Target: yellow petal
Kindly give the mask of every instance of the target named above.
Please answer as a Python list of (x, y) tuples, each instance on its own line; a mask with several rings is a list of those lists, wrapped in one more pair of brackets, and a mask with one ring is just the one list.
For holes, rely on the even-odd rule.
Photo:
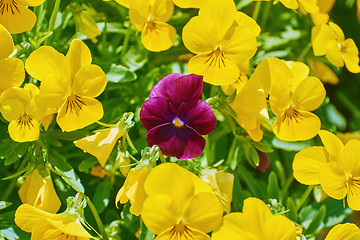
[(334, 40), (336, 39), (336, 35), (334, 31), (329, 25), (325, 24), (321, 24), (313, 27), (311, 31), (311, 39), (313, 50), (315, 56), (321, 56), (326, 54), (327, 50), (327, 45), (330, 40)]
[(84, 96), (94, 98), (100, 95), (104, 90), (106, 86), (107, 82), (107, 78), (105, 74), (101, 68), (99, 66), (91, 64), (92, 65), (87, 65), (83, 67), (77, 72), (72, 86), (73, 92), (76, 95)]
[(103, 115), (103, 108), (101, 102), (93, 98), (76, 96), (73, 95), (68, 97), (67, 99), (60, 108), (59, 112), (57, 116), (57, 122), (60, 127), (63, 131), (74, 131), (85, 127), (101, 119)]
[(357, 47), (353, 39), (347, 39), (341, 43), (341, 49), (346, 67), (350, 72), (354, 73), (358, 73), (360, 72), (359, 61), (359, 52)]
[(323, 24), (327, 24), (329, 20), (329, 15), (327, 13), (315, 12), (316, 13), (311, 13), (311, 17), (314, 24), (315, 25)]
[(31, 232), (33, 228), (34, 224), (38, 223), (36, 222), (44, 218), (51, 218), (56, 216), (56, 214), (49, 213), (40, 209), (34, 207), (28, 204), (21, 204), (17, 209), (15, 213), (15, 221), (16, 225), (26, 232)]
[(348, 223), (344, 224), (339, 224), (332, 228), (325, 238), (325, 240), (351, 240), (360, 239), (360, 231), (358, 227), (354, 224)]
[(130, 6), (130, 2), (132, 1), (128, 0), (116, 0), (114, 1), (121, 5), (127, 8), (131, 7)]
[(344, 198), (346, 196), (347, 192), (346, 183), (347, 183), (347, 179), (343, 169), (336, 163), (335, 162), (331, 162), (321, 167), (321, 168), (319, 172), (319, 178), (321, 185), (321, 186), (325, 193), (331, 197), (339, 200)]
[(344, 66), (344, 62), (341, 50), (340, 42), (339, 44), (336, 40), (330, 40), (327, 44), (327, 48), (326, 57), (329, 61), (329, 62), (338, 67), (342, 67)]
[(150, 51), (157, 52), (163, 51), (167, 50), (172, 47), (176, 39), (176, 29), (172, 26), (166, 23), (160, 22), (147, 22), (144, 27), (143, 31), (141, 35), (141, 40), (145, 48)]
[(249, 60), (256, 53), (257, 47), (257, 43), (256, 38), (252, 30), (239, 26), (231, 27), (226, 33), (224, 37), (221, 41), (220, 50), (224, 52), (229, 58), (239, 64), (243, 63)]
[(23, 116), (22, 115), (21, 120), (12, 120), (8, 126), (8, 129), (10, 137), (15, 141), (20, 142), (34, 141), (38, 139), (39, 137), (40, 132), (39, 123), (36, 119), (33, 119), (29, 116)]
[(235, 16), (235, 20), (239, 27), (242, 28), (246, 28), (250, 29), (257, 37), (260, 34), (261, 30), (260, 26), (259, 26), (255, 20), (244, 13), (239, 11), (238, 10)]
[(200, 8), (203, 4), (207, 2), (209, 0), (173, 0), (174, 4), (179, 7), (182, 8)]
[(279, 59), (272, 57), (270, 57), (260, 62), (258, 66), (255, 69), (250, 79), (259, 82), (262, 86), (266, 94), (268, 94), (270, 90), (272, 83), (281, 83), (284, 87), (284, 85), (287, 86), (289, 81), (293, 78), (293, 77), (292, 73), (285, 63)]
[(332, 28), (336, 35), (336, 40), (339, 42), (341, 42), (345, 40), (345, 36), (341, 28), (336, 24), (332, 22), (329, 22), (328, 25)]
[(38, 6), (44, 3), (46, 1), (44, 0), (15, 0), (18, 2), (26, 6), (32, 6), (30, 7)]
[(73, 39), (70, 45), (69, 51), (67, 53), (65, 57), (64, 64), (66, 68), (66, 69), (70, 75), (70, 79), (73, 81), (76, 77), (76, 75), (81, 68), (85, 66), (90, 65), (92, 61), (91, 53), (89, 49), (85, 43), (78, 39)]
[(47, 218), (47, 221), (57, 229), (66, 234), (78, 237), (88, 238), (92, 238), (92, 237), (85, 229), (81, 224), (78, 218), (77, 218), (73, 216), (66, 216), (68, 217), (54, 218)]
[(300, 83), (296, 88), (293, 94), (292, 98), (292, 102), (295, 108), (304, 110), (308, 111), (312, 111), (318, 108), (323, 102), (325, 98), (326, 94), (325, 88), (319, 79), (315, 77), (308, 77), (301, 81)]
[(281, 3), (286, 7), (290, 9), (297, 9), (299, 8), (299, 4), (297, 0), (280, 0)]
[(319, 11), (323, 13), (327, 13), (330, 12), (333, 7), (333, 6), (335, 2), (335, 0), (318, 0), (318, 3), (317, 4), (319, 8)]
[(185, 203), (193, 196), (194, 192), (194, 185), (191, 174), (189, 174), (189, 171), (185, 169), (174, 163), (165, 163), (159, 165), (152, 170), (147, 178), (145, 182), (145, 189), (146, 193), (150, 196), (156, 194), (166, 194), (173, 198), (179, 208), (184, 207)]
[(96, 37), (102, 34), (101, 33), (101, 32), (97, 25), (97, 24), (93, 16), (86, 11), (83, 11), (79, 13), (79, 16), (80, 22), (78, 31), (86, 36), (94, 43), (98, 42), (97, 41)]
[(298, 0), (300, 4), (306, 11), (306, 12), (310, 13), (314, 13), (319, 11), (319, 7), (317, 5), (317, 1), (319, 0)]
[(327, 83), (334, 85), (338, 84), (339, 83), (339, 79), (336, 74), (329, 66), (322, 62), (314, 60), (310, 60), (310, 66), (315, 76), (319, 78), (322, 82)]
[(188, 72), (197, 74), (203, 76), (203, 81), (209, 83), (213, 85), (229, 85), (235, 82), (238, 78), (240, 74), (240, 70), (236, 63), (231, 59), (226, 56), (226, 54), (220, 53), (217, 49), (216, 51), (205, 53), (195, 56), (191, 58), (188, 64)]
[(318, 176), (320, 170), (322, 166), (328, 162), (328, 156), (327, 152), (324, 147), (314, 146), (316, 147), (312, 147), (306, 148), (297, 153), (295, 156), (293, 164), (293, 170), (294, 178), (301, 183), (307, 185), (316, 185), (321, 183)]
[(102, 167), (104, 167), (106, 162), (119, 138), (124, 134), (124, 130), (117, 127), (109, 128), (105, 130), (100, 131), (93, 135), (74, 141), (75, 146), (92, 155), (96, 157)]
[(245, 214), (237, 212), (233, 212), (233, 213), (227, 215), (223, 217), (223, 220), (221, 224), (212, 234), (212, 240), (218, 240), (239, 239), (257, 239), (255, 235), (256, 234), (249, 233), (248, 225), (250, 225), (248, 219), (247, 219)]
[(25, 76), (24, 64), (20, 59), (12, 57), (13, 58), (8, 58), (0, 60), (0, 73), (1, 71), (0, 80), (0, 94), (7, 89), (11, 87), (17, 87), (19, 86), (23, 83)]
[(264, 238), (262, 239), (273, 240), (293, 240), (297, 239), (297, 233), (295, 225), (287, 218), (285, 216), (281, 215), (276, 215), (266, 221), (264, 225), (263, 234)]
[(309, 67), (305, 64), (301, 62), (290, 61), (286, 61), (285, 63), (291, 71), (293, 76), (293, 78), (291, 81), (292, 91), (298, 86), (301, 81), (308, 77), (310, 71)]
[(170, 0), (153, 0), (151, 1), (150, 2), (151, 6), (150, 15), (150, 21), (165, 22), (169, 21), (173, 14), (174, 9), (174, 5), (172, 1)]
[(212, 20), (216, 24), (215, 27), (218, 30), (215, 34), (221, 38), (223, 36), (233, 23), (235, 19), (235, 16), (237, 12), (235, 4), (233, 0), (225, 0), (221, 1), (213, 0), (208, 0), (208, 2), (201, 7), (199, 11), (199, 16), (207, 18)]
[(52, 213), (56, 213), (59, 209), (61, 205), (61, 202), (54, 188), (52, 180), (50, 176), (49, 176), (44, 179), (44, 184), (39, 190), (36, 198), (34, 204), (34, 206), (45, 211)]
[(55, 79), (64, 78), (66, 72), (63, 66), (65, 58), (64, 55), (58, 52), (53, 48), (49, 46), (43, 46), (38, 49), (32, 52), (27, 59), (25, 65), (26, 70), (29, 74), (29, 75), (38, 80), (45, 82), (51, 82), (57, 80)]
[(148, 21), (150, 13), (151, 8), (150, 3), (150, 1), (146, 1), (145, 4), (143, 0), (131, 0), (130, 2), (129, 13), (129, 17), (132, 24), (140, 32), (143, 28), (145, 23)]
[[(0, 24), (0, 49), (2, 49), (0, 53), (0, 60), (8, 57), (14, 51), (14, 47), (13, 40), (10, 34), (4, 26)], [(0, 65), (1, 67), (1, 63)], [(3, 72), (2, 70), (1, 72)]]
[(156, 240), (167, 240), (171, 239), (184, 240), (210, 240), (210, 236), (196, 229), (189, 226), (186, 226), (186, 230), (183, 230), (185, 226), (181, 225), (183, 226), (177, 226), (167, 229), (160, 234), (156, 237)]
[(318, 133), (324, 146), (329, 154), (329, 160), (332, 161), (336, 161), (341, 163), (343, 162), (344, 146), (344, 145), (338, 137), (332, 133), (328, 131), (324, 130), (320, 130), (319, 133)]
[(35, 25), (36, 19), (36, 15), (29, 9), (19, 2), (15, 1), (11, 1), (7, 6), (3, 8), (4, 12), (0, 15), (0, 24), (2, 24), (11, 34), (15, 34), (25, 32), (29, 30)]
[(124, 187), (125, 186), (121, 187), (116, 196), (115, 201), (115, 205), (118, 209), (118, 203), (120, 202), (122, 204), (126, 203), (129, 199), (125, 193), (124, 191)]
[(144, 183), (147, 177), (150, 172), (149, 166), (148, 165), (138, 169), (135, 168), (131, 169), (125, 181), (123, 186), (118, 193), (117, 198), (122, 204), (130, 200), (131, 205), (130, 212), (136, 216), (140, 215), (143, 205), (144, 200), (147, 198), (147, 194), (145, 192), (144, 187)]
[(37, 170), (34, 170), (32, 174), (26, 177), (25, 181), (24, 181), (19, 190), (18, 193), (22, 203), (26, 203), (32, 205), (34, 204), (38, 194), (39, 189), (44, 185), (44, 180)]
[(360, 176), (358, 175), (357, 177), (353, 177), (348, 180), (348, 186), (347, 201), (350, 208), (354, 210), (359, 211), (360, 209)]
[(156, 194), (148, 197), (145, 201), (142, 210), (141, 215), (144, 222), (148, 229), (154, 234), (158, 235), (167, 229), (171, 228), (171, 227), (176, 225), (179, 219), (180, 215), (179, 209), (177, 208), (176, 204), (170, 196), (165, 194)]
[(186, 48), (190, 51), (194, 53), (199, 54), (211, 51), (217, 48), (220, 42), (220, 36), (216, 34), (216, 27), (215, 22), (210, 19), (203, 17), (196, 16), (191, 18), (189, 22), (184, 26), (182, 34), (183, 41)]
[(314, 114), (310, 112), (299, 110), (288, 110), (291, 112), (286, 112), (281, 116), (277, 119), (273, 125), (273, 129), (274, 133), (279, 140), (290, 141), (302, 141), (307, 140), (313, 138), (317, 134), (320, 129), (321, 125), (320, 119)]
[(233, 174), (225, 172), (213, 172), (215, 173), (208, 174), (201, 177), (201, 178), (211, 186), (211, 188), (220, 201), (225, 212), (230, 213), (231, 208), (232, 196), (233, 192), (234, 176)]
[(290, 104), (291, 97), (290, 86), (285, 85), (281, 83), (273, 83), (271, 89), (270, 97), (269, 100), (271, 108), (274, 114), (279, 117), (287, 110)]
[(344, 147), (344, 162), (343, 160), (344, 165), (344, 169), (354, 177), (360, 177), (360, 163), (359, 159), (360, 153), (360, 141), (356, 139), (353, 139), (346, 143)]
[(188, 225), (205, 233), (212, 231), (217, 227), (222, 217), (223, 212), (223, 208), (220, 202), (216, 196), (212, 193), (208, 193), (202, 192), (204, 193), (199, 193), (192, 197), (190, 201), (189, 201), (184, 209), (183, 216), (184, 224)]

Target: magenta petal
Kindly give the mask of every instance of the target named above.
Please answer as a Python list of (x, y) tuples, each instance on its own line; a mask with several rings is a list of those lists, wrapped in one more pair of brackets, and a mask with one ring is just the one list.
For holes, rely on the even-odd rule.
[(185, 126), (182, 128), (176, 128), (171, 124), (164, 124), (159, 126), (155, 127), (149, 131), (146, 138), (149, 146), (158, 145), (164, 155), (177, 157), (178, 159), (183, 160), (197, 157), (201, 155), (205, 146), (205, 140), (194, 130)]
[(166, 93), (170, 85), (177, 79), (185, 75), (178, 73), (173, 73), (166, 76), (155, 85), (150, 92), (150, 98), (157, 97), (166, 97)]
[(206, 135), (210, 133), (215, 129), (216, 125), (216, 118), (212, 110), (211, 106), (207, 103), (201, 100), (193, 100), (191, 101), (183, 102), (180, 106), (177, 111), (177, 115), (182, 121), (202, 135)]
[(190, 75), (185, 75), (177, 79), (171, 84), (170, 85), (166, 92), (166, 97), (170, 99), (170, 100), (173, 104), (174, 108), (177, 109), (183, 101), (188, 101), (192, 99), (201, 99), (202, 97), (203, 83), (202, 76), (192, 74)]
[(156, 126), (166, 123), (172, 123), (172, 121), (175, 117), (175, 112), (171, 107), (169, 103), (169, 100), (163, 97), (154, 97), (156, 98), (151, 98), (144, 102), (140, 112), (140, 119), (144, 127), (148, 130), (152, 129)]

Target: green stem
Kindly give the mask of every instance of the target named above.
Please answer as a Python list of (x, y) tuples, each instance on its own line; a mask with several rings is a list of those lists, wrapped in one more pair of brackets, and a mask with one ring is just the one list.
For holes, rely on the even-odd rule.
[(126, 52), (128, 47), (131, 34), (131, 27), (130, 25), (127, 29), (124, 39), (123, 44), (123, 46), (121, 50), (120, 57), (121, 61), (122, 61), (124, 56)]
[(283, 192), (282, 196), (282, 199), (285, 200), (287, 196), (287, 193), (289, 188), (293, 182), (294, 178), (292, 174), (291, 175), (286, 182), (283, 188), (281, 189), (283, 189), (282, 194)]
[(299, 200), (296, 204), (296, 210), (298, 211), (300, 209), (307, 199), (312, 191), (314, 187), (314, 185), (310, 185), (310, 187), (309, 185), (306, 191), (305, 191)]
[(99, 215), (95, 207), (89, 198), (85, 194), (81, 193), (80, 194), (85, 198), (87, 203), (90, 208), (90, 209), (92, 212), (98, 227), (103, 240), (109, 240), (104, 227)]
[[(53, 32), (53, 30), (54, 30), (57, 17), (58, 13), (61, 0), (56, 0), (54, 6), (51, 16), (48, 29), (48, 32)], [(49, 43), (50, 39), (51, 38), (47, 38), (45, 42), (45, 46), (46, 45)]]
[(355, 119), (360, 120), (360, 108), (349, 99), (346, 95), (339, 91), (336, 93), (336, 97), (342, 102), (344, 107), (348, 109)]
[(263, 31), (266, 27), (266, 26), (269, 16), (273, 3), (271, 2), (267, 2), (263, 4), (265, 4), (265, 9), (263, 14), (262, 15), (262, 20), (260, 25), (262, 30)]
[(303, 60), (306, 56), (311, 48), (312, 44), (311, 45), (311, 41), (303, 50), (300, 54), (297, 60), (298, 61), (300, 62), (303, 61)]
[[(6, 201), (9, 197), (13, 191), (15, 187), (17, 182), (17, 178), (14, 178), (9, 185), (4, 194), (2, 198), (3, 201)], [(21, 171), (26, 165), (28, 161), (29, 155), (30, 155), (29, 152), (28, 152), (23, 159), (18, 168), (18, 171)]]
[(255, 21), (257, 21), (259, 14), (261, 6), (262, 1), (261, 3), (261, 1), (257, 1), (253, 12), (252, 17)]
[(207, 161), (208, 165), (209, 165), (213, 164), (213, 160), (212, 156), (211, 151), (210, 143), (208, 135), (205, 135), (204, 137), (206, 141), (205, 148), (205, 154)]

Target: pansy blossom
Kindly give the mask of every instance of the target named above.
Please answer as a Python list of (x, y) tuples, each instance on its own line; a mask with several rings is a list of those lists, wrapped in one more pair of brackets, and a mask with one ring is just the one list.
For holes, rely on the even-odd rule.
[(195, 75), (184, 75), (175, 73), (167, 76), (154, 86), (150, 93), (150, 98), (143, 104), (140, 114), (140, 119), (144, 127), (149, 131), (146, 138), (149, 146), (158, 145), (162, 152), (168, 156), (174, 156), (181, 160), (193, 158), (200, 156), (205, 146), (205, 139), (200, 135), (206, 135), (213, 131), (216, 125), (216, 119), (209, 104), (201, 100), (203, 84), (202, 77)]

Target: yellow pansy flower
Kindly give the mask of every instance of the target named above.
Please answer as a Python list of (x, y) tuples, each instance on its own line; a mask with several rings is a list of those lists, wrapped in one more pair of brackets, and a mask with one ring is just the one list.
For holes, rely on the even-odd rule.
[(33, 206), (48, 212), (55, 213), (58, 211), (61, 205), (61, 202), (55, 191), (52, 180), (49, 173), (46, 173), (48, 176), (44, 178), (40, 175), (38, 170), (34, 170), (32, 174), (26, 177), (18, 192), (20, 198), (22, 203), (26, 203)]
[(345, 65), (348, 70), (353, 73), (360, 73), (359, 58), (359, 52), (357, 47), (354, 41), (350, 38), (346, 39), (342, 30), (339, 26), (334, 23), (330, 22), (327, 24), (323, 24), (317, 25), (312, 28), (311, 37), (312, 44), (313, 50), (315, 56), (320, 56), (325, 55), (329, 62), (338, 67), (342, 67)]
[(360, 153), (360, 141), (355, 139), (351, 140), (344, 145), (338, 137), (328, 131), (320, 130), (319, 135), (324, 145), (324, 147), (317, 146), (306, 148), (297, 153), (294, 160), (293, 165), (294, 176), (296, 180), (305, 185), (315, 185), (320, 184), (325, 193), (331, 197), (337, 199), (343, 199), (346, 195), (349, 207), (354, 210), (360, 210), (360, 165), (358, 165)]
[(97, 131), (94, 135), (88, 136), (84, 138), (74, 141), (75, 146), (92, 155), (96, 157), (101, 166), (104, 167), (118, 139), (124, 135), (124, 125), (114, 125), (114, 127), (109, 128)]
[(251, 77), (249, 81), (246, 76), (241, 76), (238, 81), (234, 84), (236, 89), (236, 96), (233, 101), (230, 105), (237, 115), (235, 118), (239, 125), (244, 128), (251, 138), (255, 141), (260, 141), (263, 136), (263, 132), (260, 128), (261, 120), (263, 118), (268, 118), (266, 99), (267, 95), (262, 88), (261, 84), (255, 79)]
[(150, 173), (145, 183), (145, 190), (148, 195), (144, 203), (141, 215), (144, 222), (150, 231), (157, 235), (156, 239), (211, 239), (206, 233), (213, 231), (217, 227), (221, 220), (223, 212), (221, 204), (218, 199), (213, 193), (207, 192), (202, 192), (196, 193), (193, 179), (188, 171), (174, 163), (164, 163), (154, 168)]
[(332, 9), (335, 2), (335, 0), (318, 0), (317, 5), (319, 7), (319, 11), (317, 12), (311, 13), (311, 17), (313, 22), (315, 25), (320, 24), (324, 24), (328, 23), (329, 19), (329, 15), (328, 14), (331, 10)]
[(257, 44), (256, 37), (260, 32), (260, 28), (255, 21), (243, 13), (237, 12), (235, 4), (232, 0), (219, 1), (215, 0), (210, 0), (200, 8), (199, 15), (192, 18), (184, 27), (182, 37), (186, 48), (197, 55), (191, 58), (188, 64), (188, 71), (203, 76), (203, 81), (215, 85), (229, 85), (235, 82), (239, 77), (241, 71), (246, 72), (246, 67), (250, 58), (254, 55), (257, 49)]
[(330, 67), (321, 61), (311, 60), (309, 62), (309, 65), (315, 76), (320, 79), (323, 83), (328, 83), (334, 85), (338, 84), (339, 83), (339, 79), (338, 77)]
[(36, 20), (36, 16), (31, 10), (26, 7), (27, 6), (33, 7), (41, 5), (45, 0), (2, 0), (0, 6), (0, 24), (4, 25), (11, 34), (15, 34), (24, 32), (30, 30), (35, 24)]
[(182, 8), (199, 8), (207, 2), (209, 0), (173, 0), (174, 4), (179, 7)]
[(273, 215), (267, 205), (262, 201), (256, 198), (248, 198), (245, 199), (242, 212), (231, 213), (225, 216), (222, 223), (218, 229), (213, 232), (211, 239), (214, 240), (243, 239), (250, 239), (283, 240), (297, 240), (296, 226), (289, 219), (281, 215)]
[(38, 139), (40, 133), (39, 120), (43, 117), (45, 112), (45, 108), (41, 106), (40, 101), (36, 98), (39, 90), (35, 85), (31, 84), (26, 84), (23, 88), (15, 87), (7, 89), (1, 96), (1, 112), (3, 116), (6, 120), (10, 122), (8, 126), (8, 131), (10, 136), (14, 141), (21, 142), (34, 141)]
[(281, 3), (286, 7), (290, 9), (296, 9), (300, 8), (304, 10), (305, 12), (310, 13), (314, 13), (319, 11), (319, 7), (317, 5), (317, 1), (319, 0), (280, 0)]
[(133, 25), (138, 31), (142, 31), (141, 40), (145, 48), (150, 51), (157, 52), (168, 50), (174, 44), (176, 37), (176, 29), (172, 26), (165, 22), (169, 21), (172, 16), (174, 9), (174, 3), (170, 0), (130, 0), (129, 13), (130, 20)]
[(24, 80), (25, 76), (24, 63), (20, 59), (13, 57), (8, 57), (13, 53), (14, 49), (13, 39), (10, 34), (4, 26), (0, 24), (0, 70), (1, 74), (0, 75), (0, 94), (7, 89), (11, 87), (17, 87), (21, 85)]
[[(271, 63), (279, 66), (270, 67), (274, 70), (281, 70), (273, 74), (278, 77), (275, 82), (273, 78), (271, 82), (270, 98), (269, 100), (272, 111), (277, 117), (277, 118), (273, 125), (273, 131), (277, 138), (286, 141), (300, 141), (307, 140), (315, 136), (320, 129), (321, 125), (320, 119), (316, 115), (310, 112), (320, 107), (326, 95), (326, 92), (323, 85), (319, 79), (315, 77), (308, 77), (309, 69), (304, 63), (298, 62), (292, 62), (274, 61)], [(287, 69), (286, 71), (282, 71), (282, 69)]]
[(115, 201), (115, 206), (119, 201), (122, 205), (128, 201), (131, 203), (130, 212), (136, 216), (140, 215), (143, 205), (144, 200), (147, 198), (147, 194), (145, 192), (144, 187), (144, 183), (146, 179), (150, 172), (150, 165), (146, 165), (138, 169), (136, 168), (131, 169), (127, 176), (123, 186), (118, 192)]
[(233, 192), (234, 176), (233, 174), (225, 172), (219, 172), (213, 171), (213, 172), (201, 176), (201, 179), (205, 182), (209, 184), (212, 190), (216, 196), (217, 196), (221, 203), (223, 207), (223, 211), (227, 212), (225, 213), (230, 213), (231, 208), (232, 196)]
[(63, 240), (72, 239), (85, 240), (94, 239), (85, 229), (81, 224), (79, 219), (76, 215), (62, 214), (55, 214), (44, 211), (27, 204), (23, 204), (15, 211), (15, 221), (16, 225), (20, 227), (23, 231), (27, 232), (32, 233), (31, 240), (48, 239), (54, 239)]
[(65, 56), (49, 46), (43, 46), (31, 53), (26, 62), (25, 67), (28, 73), (36, 79), (41, 81), (39, 98), (48, 105), (47, 107), (57, 109), (58, 114), (56, 119), (58, 124), (63, 131), (72, 131), (83, 128), (101, 119), (103, 115), (103, 108), (101, 103), (94, 98), (98, 96), (103, 92), (107, 83), (107, 78), (105, 74), (99, 66), (91, 64), (92, 60), (90, 51), (84, 42), (75, 38), (71, 43), (69, 51)]
[(102, 34), (96, 23), (95, 18), (97, 14), (97, 12), (93, 9), (85, 5), (81, 5), (87, 10), (81, 10), (81, 8), (76, 6), (77, 5), (69, 4), (68, 7), (71, 11), (74, 17), (75, 22), (78, 33), (79, 32), (84, 35), (94, 43), (97, 43), (98, 39), (97, 41), (96, 37)]
[(360, 239), (360, 230), (355, 224), (347, 223), (345, 224), (339, 224), (332, 228), (327, 235), (325, 239), (326, 240), (355, 240)]

